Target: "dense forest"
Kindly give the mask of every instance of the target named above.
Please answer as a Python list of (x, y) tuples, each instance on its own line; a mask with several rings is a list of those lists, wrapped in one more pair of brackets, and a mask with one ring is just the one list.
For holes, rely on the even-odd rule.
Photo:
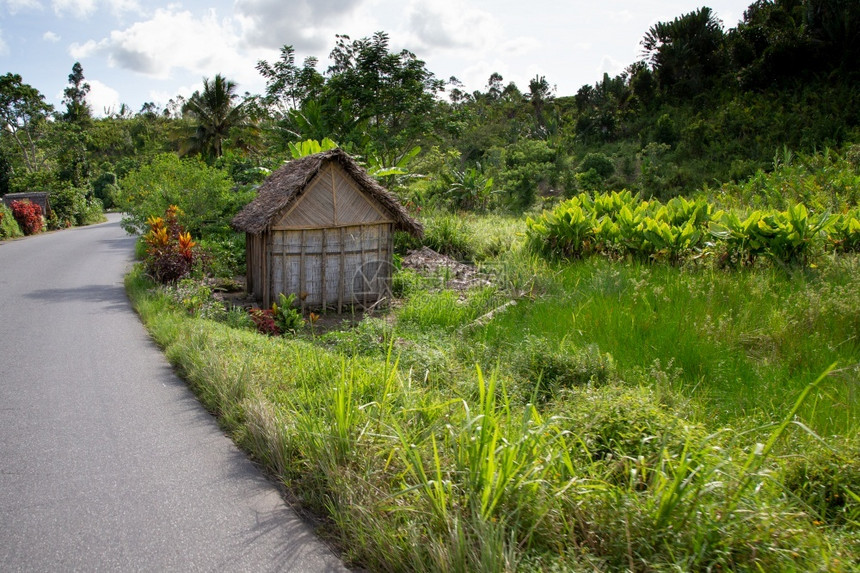
[(831, 151), (837, 155), (860, 140), (860, 3), (841, 0), (761, 0), (750, 5), (737, 27), (727, 29), (707, 7), (652, 26), (641, 42), (643, 58), (615, 77), (606, 76), (571, 95), (556, 94), (550, 78), (536, 77), (523, 88), (493, 73), (483, 91), (467, 92), (456, 78), (438, 79), (414, 53), (392, 51), (386, 32), (357, 40), (338, 35), (325, 71), (313, 56), (298, 64), (292, 47), (285, 44), (277, 61), (257, 63), (267, 86), (265, 94), (239, 94), (239, 86), (219, 74), (204, 80), (203, 88), (186, 99), (178, 96), (164, 108), (148, 102), (136, 113), (124, 106), (96, 119), (86, 100), (89, 88), (81, 65), (76, 62), (64, 92), (63, 109), (56, 109), (18, 74), (0, 76), (0, 111), (5, 128), (0, 135), (0, 192), (51, 190), (56, 213), (54, 226), (84, 222), (98, 203), (115, 208), (122, 180), (168, 152), (223, 172), (237, 188), (259, 182), (266, 173), (290, 157), (290, 143), (329, 138), (353, 154), (413, 206), (519, 211), (582, 191), (625, 189), (662, 200), (747, 179), (761, 170), (772, 170), (786, 154)]

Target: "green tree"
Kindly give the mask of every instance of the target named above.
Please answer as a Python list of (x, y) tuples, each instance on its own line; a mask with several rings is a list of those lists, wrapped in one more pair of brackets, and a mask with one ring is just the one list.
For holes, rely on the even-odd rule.
[[(47, 157), (39, 145), (45, 135), (47, 119), (54, 107), (45, 102), (42, 94), (30, 85), (23, 83), (20, 75), (8, 73), (0, 77), (0, 123), (0, 140), (10, 138), (19, 152), (24, 167), (29, 173), (45, 168)], [(15, 169), (10, 164), (9, 171)]]
[(651, 27), (641, 42), (644, 55), (654, 70), (659, 85), (665, 93), (683, 97), (696, 95), (712, 85), (720, 76), (724, 68), (722, 45), (725, 35), (720, 21), (709, 7), (703, 7), (698, 10), (676, 18), (670, 22), (659, 22)]
[(545, 109), (554, 97), (554, 88), (550, 86), (545, 77), (536, 75), (529, 83), (529, 92), (525, 97), (531, 104), (534, 111), (535, 121), (540, 135), (546, 136), (546, 132), (547, 122), (545, 116)]
[(212, 82), (207, 78), (203, 78), (203, 89), (194, 92), (183, 107), (183, 113), (192, 119), (196, 124), (194, 133), (188, 140), (183, 154), (199, 154), (212, 158), (222, 157), (224, 141), (232, 129), (249, 126), (249, 118), (243, 102), (238, 102), (239, 96), (236, 92), (236, 84), (217, 73)]
[(332, 106), (348, 110), (354, 127), (351, 134), (334, 134), (340, 141), (361, 144), (364, 131), (370, 136), (375, 152), (387, 164), (393, 165), (404, 150), (413, 148), (416, 142), (430, 130), (430, 113), (435, 107), (435, 96), (444, 86), (413, 53), (406, 50), (396, 53), (389, 52), (389, 36), (383, 32), (378, 32), (371, 37), (353, 41), (347, 36), (339, 35), (330, 56), (333, 63), (328, 70), (328, 80), (323, 91), (325, 106), (330, 110)]
[(70, 123), (81, 124), (87, 124), (92, 118), (92, 111), (86, 97), (90, 90), (90, 85), (85, 80), (82, 67), (79, 62), (75, 62), (72, 69), (72, 73), (68, 77), (69, 85), (64, 90), (64, 95), (63, 102), (66, 106), (66, 111), (62, 118)]
[(146, 222), (148, 217), (163, 214), (170, 205), (177, 205), (182, 211), (181, 222), (193, 234), (199, 236), (202, 230), (218, 228), (229, 234), (228, 221), (248, 197), (230, 191), (233, 183), (224, 171), (208, 166), (197, 158), (180, 159), (174, 154), (161, 154), (150, 163), (132, 171), (120, 180), (117, 203), (124, 213), (123, 225), (126, 229), (141, 232), (147, 228)]
[(281, 49), (281, 56), (279, 60), (272, 63), (262, 60), (258, 61), (256, 68), (261, 75), (266, 79), (266, 103), (277, 108), (282, 116), (287, 114), (289, 110), (295, 110), (301, 108), (304, 103), (319, 96), (325, 81), (323, 76), (316, 69), (318, 62), (317, 58), (313, 57), (306, 58), (301, 69), (295, 63), (295, 51), (292, 45), (284, 45)]

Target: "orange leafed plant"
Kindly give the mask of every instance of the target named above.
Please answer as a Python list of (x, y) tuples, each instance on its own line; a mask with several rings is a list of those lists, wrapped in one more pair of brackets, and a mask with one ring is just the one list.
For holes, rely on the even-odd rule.
[(163, 283), (173, 282), (190, 273), (192, 268), (195, 257), (194, 248), (196, 244), (192, 239), (190, 233), (184, 230), (176, 218), (183, 213), (177, 206), (171, 206), (166, 210), (164, 217), (150, 216), (147, 220), (150, 229), (144, 238), (147, 248), (145, 263), (148, 273), (157, 281)]

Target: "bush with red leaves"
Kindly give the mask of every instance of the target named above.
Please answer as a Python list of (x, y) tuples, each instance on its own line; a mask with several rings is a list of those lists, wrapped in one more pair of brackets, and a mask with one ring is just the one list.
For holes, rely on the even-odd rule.
[(259, 332), (265, 334), (273, 336), (279, 336), (281, 333), (275, 321), (273, 309), (265, 309), (253, 308), (249, 310), (250, 316), (256, 327)]
[(30, 235), (38, 233), (42, 230), (42, 211), (40, 205), (26, 201), (12, 201), (11, 206), (14, 217), (25, 235)]
[(147, 222), (150, 228), (148, 233), (144, 237), (144, 241), (147, 247), (144, 263), (148, 274), (156, 281), (163, 284), (173, 283), (187, 275), (191, 272), (194, 262), (198, 257), (195, 248), (196, 244), (192, 239), (190, 233), (186, 232), (176, 218), (182, 213), (177, 206), (170, 206), (163, 217), (150, 217)]

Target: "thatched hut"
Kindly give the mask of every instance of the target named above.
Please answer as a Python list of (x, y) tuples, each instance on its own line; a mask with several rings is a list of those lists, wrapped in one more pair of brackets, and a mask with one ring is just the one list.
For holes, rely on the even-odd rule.
[(233, 229), (246, 233), (247, 288), (266, 308), (276, 301), (279, 293), (295, 293), (303, 308), (336, 308), (338, 312), (350, 305), (369, 305), (390, 294), (394, 230), (403, 230), (419, 237), (423, 232), (421, 225), (409, 216), (398, 200), (378, 183), (344, 151), (335, 149), (288, 162), (269, 176), (260, 186), (257, 197), (232, 220)]

